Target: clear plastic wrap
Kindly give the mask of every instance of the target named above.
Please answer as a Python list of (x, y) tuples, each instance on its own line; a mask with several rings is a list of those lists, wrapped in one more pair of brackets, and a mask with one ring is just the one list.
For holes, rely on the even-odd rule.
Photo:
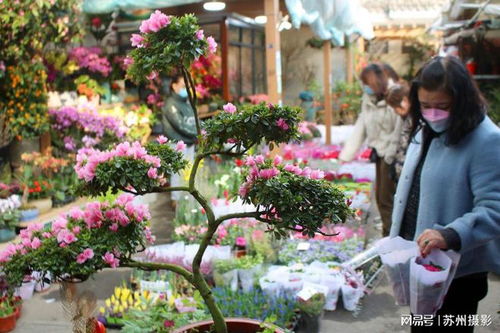
[(424, 258), (419, 256), (413, 259), (410, 266), (410, 309), (413, 314), (435, 314), (443, 304), (444, 298), (453, 279), (460, 256), (455, 252), (451, 251), (445, 252), (435, 248), (431, 253)]

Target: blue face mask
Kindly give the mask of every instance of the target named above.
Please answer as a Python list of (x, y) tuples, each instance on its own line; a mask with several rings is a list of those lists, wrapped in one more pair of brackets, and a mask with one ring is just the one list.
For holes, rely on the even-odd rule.
[(182, 98), (187, 98), (188, 96), (188, 94), (186, 88), (182, 88), (177, 94)]
[(375, 93), (371, 87), (367, 85), (363, 85), (363, 90), (367, 95), (372, 96), (375, 94)]

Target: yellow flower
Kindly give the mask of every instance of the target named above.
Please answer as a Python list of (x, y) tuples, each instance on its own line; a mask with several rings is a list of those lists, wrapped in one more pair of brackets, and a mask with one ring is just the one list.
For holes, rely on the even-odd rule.
[(116, 299), (114, 295), (112, 295), (111, 298), (111, 302), (114, 303), (116, 302)]
[(106, 299), (105, 301), (106, 307), (111, 308), (111, 303), (110, 299)]
[(101, 314), (105, 314), (106, 311), (104, 307), (100, 307), (99, 311)]
[(114, 294), (115, 297), (119, 299), (120, 297), (121, 292), (121, 288), (119, 287), (115, 287)]

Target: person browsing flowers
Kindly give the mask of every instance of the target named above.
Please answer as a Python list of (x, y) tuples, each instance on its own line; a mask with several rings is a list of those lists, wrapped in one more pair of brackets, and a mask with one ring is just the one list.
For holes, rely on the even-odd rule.
[[(455, 277), (437, 315), (472, 315), (477, 313), (478, 302), (487, 295), (487, 272), (500, 273), (500, 130), (486, 114), (486, 103), (469, 73), (459, 59), (452, 57), (435, 57), (425, 64), (414, 79), (410, 91), (410, 115), (412, 119), (411, 141), (396, 192), (392, 217), (391, 237), (400, 236), (408, 240), (416, 240), (424, 257), (434, 249), (460, 251), (461, 257)], [(436, 320), (434, 327), (412, 327), (412, 332), (473, 332), (473, 327), (437, 326)]]

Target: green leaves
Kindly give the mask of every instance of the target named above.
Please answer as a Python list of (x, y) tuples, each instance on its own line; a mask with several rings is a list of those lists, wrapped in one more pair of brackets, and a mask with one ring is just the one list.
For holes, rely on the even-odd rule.
[[(236, 113), (221, 112), (216, 116), (204, 122), (204, 128), (207, 134), (199, 141), (203, 151), (223, 151), (224, 145), (228, 140), (240, 149), (249, 148), (263, 140), (267, 143), (282, 143), (298, 139), (297, 125), (299, 121), (300, 109), (286, 106), (276, 106), (263, 103), (257, 105), (243, 105)], [(285, 130), (277, 124), (280, 120), (285, 123), (288, 128)]]
[(205, 39), (200, 40), (196, 38), (196, 33), (200, 28), (197, 23), (196, 17), (190, 14), (180, 17), (170, 16), (171, 21), (169, 25), (161, 29), (155, 33), (143, 34), (145, 47), (137, 48), (131, 51), (129, 56), (133, 58), (134, 62), (128, 69), (128, 76), (133, 80), (137, 82), (145, 82), (149, 74), (154, 71), (160, 74), (168, 74), (182, 66), (189, 68), (192, 62), (201, 55), (205, 54), (208, 45)]
[(257, 178), (250, 184), (247, 195), (243, 199), (244, 203), (252, 204), (267, 212), (263, 217), (269, 223), (271, 231), (277, 239), (287, 236), (289, 230), (294, 229), (300, 231), (305, 235), (312, 237), (318, 232), (325, 223), (339, 223), (345, 221), (352, 213), (344, 193), (338, 189), (328, 181), (300, 176), (279, 167), (279, 174), (269, 179)]

